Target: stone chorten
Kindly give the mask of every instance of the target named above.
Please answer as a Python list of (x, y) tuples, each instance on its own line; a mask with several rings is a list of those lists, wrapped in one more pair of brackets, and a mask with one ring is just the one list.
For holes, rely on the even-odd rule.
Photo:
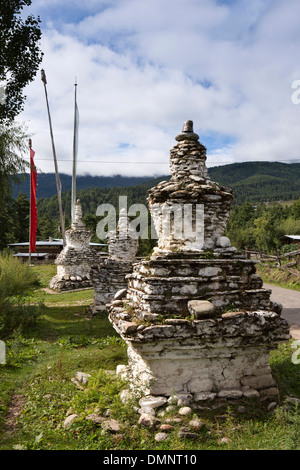
[[(158, 245), (150, 258), (134, 265), (133, 273), (127, 276), (128, 288), (126, 298), (110, 306), (109, 320), (128, 345), (128, 366), (119, 366), (118, 370), (128, 379), (131, 387), (143, 387), (145, 394), (169, 396), (174, 394), (184, 396), (196, 406), (218, 406), (228, 400), (243, 400), (250, 397), (262, 399), (277, 397), (278, 390), (272, 376), (269, 363), (271, 350), (290, 338), (288, 323), (280, 317), (281, 305), (270, 301), (270, 291), (263, 288), (262, 280), (256, 272), (255, 261), (247, 259), (230, 245), (230, 241), (224, 234), (233, 198), (232, 190), (211, 181), (206, 169), (206, 149), (198, 140), (191, 121), (187, 121), (181, 133), (176, 137), (177, 143), (170, 152), (171, 179), (160, 183), (149, 191), (149, 207), (159, 236)], [(185, 208), (190, 216), (189, 222), (192, 227), (185, 236), (180, 236), (181, 221), (177, 214), (184, 214)]]
[(126, 275), (132, 272), (136, 254), (138, 249), (138, 239), (135, 233), (130, 227), (130, 222), (125, 209), (121, 209), (117, 229), (118, 230), (107, 233), (108, 243), (108, 247), (109, 257), (101, 260), (99, 264), (92, 266), (91, 273), (91, 278), (94, 289), (94, 302), (90, 307), (93, 313), (102, 313), (107, 312), (108, 306), (118, 292), (122, 295), (122, 290), (127, 288), (127, 282), (125, 279)]
[(100, 258), (98, 252), (90, 247), (90, 240), (93, 232), (87, 230), (82, 220), (82, 208), (79, 200), (78, 199), (75, 208), (75, 217), (70, 230), (66, 230), (66, 245), (55, 261), (57, 265), (57, 275), (52, 278), (50, 282), (49, 287), (55, 290), (70, 290), (91, 287), (90, 272), (92, 264)]

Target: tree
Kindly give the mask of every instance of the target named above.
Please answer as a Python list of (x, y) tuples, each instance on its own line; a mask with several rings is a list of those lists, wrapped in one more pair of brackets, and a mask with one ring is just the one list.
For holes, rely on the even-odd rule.
[(95, 214), (87, 213), (86, 213), (83, 218), (83, 221), (86, 227), (86, 229), (92, 231), (94, 235), (96, 231), (97, 222), (98, 224), (99, 219)]
[(282, 221), (281, 220), (280, 228), (282, 232), (283, 235), (299, 235), (300, 233), (300, 218), (296, 219), (292, 217), (288, 217), (288, 218)]
[(12, 198), (6, 195), (1, 197), (0, 223), (0, 250), (6, 248), (8, 244), (16, 241), (14, 237), (14, 227), (15, 229), (14, 220), (14, 202)]
[(14, 201), (15, 205), (15, 222), (14, 227), (15, 225), (14, 233), (16, 242), (23, 242), (29, 240), (29, 221), (30, 207), (30, 203), (26, 195), (21, 191), (18, 196)]
[[(13, 199), (11, 194), (12, 190), (12, 181), (16, 182), (20, 182), (20, 173), (23, 173), (29, 165), (23, 160), (22, 155), (26, 148), (26, 141), (28, 138), (25, 131), (24, 126), (6, 122), (5, 124), (0, 124), (0, 185), (1, 189), (0, 194), (0, 249), (5, 248), (8, 243), (13, 243), (18, 237), (18, 223), (17, 218), (18, 206)], [(27, 216), (23, 214), (23, 219)]]
[(43, 216), (38, 219), (38, 226), (37, 237), (42, 240), (46, 240), (50, 237), (54, 237), (55, 233), (55, 223), (53, 219), (52, 219), (45, 213)]
[(259, 249), (265, 250), (269, 253), (276, 248), (279, 243), (280, 236), (284, 234), (280, 231), (279, 227), (275, 226), (270, 213), (265, 213), (265, 215), (258, 218), (254, 220), (254, 232), (256, 244)]
[(42, 60), (43, 54), (40, 49), (39, 44), (41, 37), (40, 22), (40, 18), (29, 15), (25, 20), (21, 17), (24, 6), (31, 6), (31, 0), (1, 0), (0, 9), (0, 80), (5, 86), (5, 102), (0, 103), (0, 119), (6, 119), (11, 120), (15, 117), (22, 111), (24, 102), (26, 98), (23, 94), (23, 89), (32, 81), (36, 74)]
[(29, 209), (30, 203), (26, 196), (21, 192), (15, 200), (10, 195), (2, 196), (0, 216), (0, 250), (5, 248), (10, 243), (14, 243), (28, 241), (29, 237)]
[(291, 209), (291, 215), (293, 219), (300, 219), (300, 198), (292, 204)]
[(255, 210), (252, 203), (251, 205), (251, 203), (247, 201), (241, 205), (238, 211), (237, 218), (237, 222), (239, 226), (244, 226), (250, 222), (252, 222), (253, 219), (255, 215)]
[(11, 193), (11, 185), (12, 181), (19, 182), (19, 173), (24, 173), (25, 169), (29, 167), (29, 165), (22, 157), (22, 156), (26, 150), (26, 145), (28, 138), (24, 125), (6, 122), (5, 124), (0, 124), (0, 185), (1, 189), (0, 196), (0, 204), (4, 203), (2, 199)]
[(226, 232), (227, 236), (231, 239), (232, 244), (239, 249), (245, 249), (246, 247), (254, 249), (255, 247), (255, 240), (253, 230), (253, 222), (256, 217), (256, 212), (252, 204), (248, 202), (244, 202), (241, 206), (236, 206), (232, 209), (228, 223), (226, 228)]

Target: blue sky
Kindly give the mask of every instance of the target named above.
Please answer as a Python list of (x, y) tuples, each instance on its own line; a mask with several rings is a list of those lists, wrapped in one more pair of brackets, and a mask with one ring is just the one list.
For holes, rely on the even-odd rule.
[[(202, 143), (207, 147), (208, 166), (247, 161), (295, 161), (300, 158), (300, 105), (292, 104), (292, 82), (300, 79), (300, 30), (299, 26), (300, 0), (125, 0), (33, 0), (26, 12), (41, 16), (43, 33), (41, 45), (45, 55), (42, 66), (46, 71), (55, 142), (60, 172), (71, 173), (73, 130), (74, 79), (78, 81), (78, 102), (80, 117), (78, 165), (78, 174), (87, 173), (101, 175), (151, 175), (168, 174), (169, 149), (176, 144), (174, 137), (182, 128), (184, 121), (191, 119)], [(25, 109), (18, 119), (26, 122), (32, 137), (38, 167), (45, 172), (54, 170), (43, 86), (39, 74), (25, 91), (27, 98)]]

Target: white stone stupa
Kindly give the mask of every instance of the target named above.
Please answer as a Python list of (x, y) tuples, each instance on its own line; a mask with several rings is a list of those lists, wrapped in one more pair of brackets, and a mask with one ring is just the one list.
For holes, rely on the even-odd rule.
[(57, 274), (50, 280), (49, 287), (54, 290), (71, 290), (92, 287), (90, 276), (91, 265), (100, 260), (100, 255), (96, 250), (90, 247), (90, 241), (92, 236), (92, 232), (86, 229), (85, 225), (82, 220), (82, 207), (78, 199), (75, 208), (75, 218), (70, 229), (66, 231), (66, 245), (55, 261), (57, 268)]
[[(182, 396), (196, 407), (217, 407), (226, 404), (227, 400), (246, 403), (249, 398), (257, 398), (261, 403), (278, 398), (278, 389), (270, 370), (270, 350), (277, 348), (278, 344), (290, 339), (288, 323), (280, 316), (282, 307), (269, 299), (271, 291), (263, 288), (263, 282), (256, 272), (255, 261), (247, 259), (232, 246), (225, 233), (233, 197), (231, 189), (209, 180), (206, 165), (206, 149), (193, 131), (192, 122), (188, 120), (180, 134), (176, 137), (177, 143), (170, 153), (171, 180), (160, 183), (149, 191), (149, 206), (159, 237), (158, 244), (150, 258), (135, 264), (132, 274), (127, 275), (127, 296), (119, 303), (110, 307), (109, 319), (128, 346), (128, 365), (117, 368), (128, 381), (131, 388), (143, 388), (146, 395), (169, 397), (173, 395)], [(188, 207), (191, 229), (185, 237), (181, 230), (185, 211)]]

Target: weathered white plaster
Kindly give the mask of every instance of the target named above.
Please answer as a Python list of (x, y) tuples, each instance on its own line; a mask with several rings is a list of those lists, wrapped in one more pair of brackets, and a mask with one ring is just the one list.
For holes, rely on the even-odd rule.
[(91, 287), (90, 274), (92, 264), (100, 260), (100, 256), (98, 252), (90, 247), (90, 240), (92, 235), (91, 231), (86, 230), (85, 226), (82, 220), (82, 211), (80, 201), (78, 200), (75, 207), (75, 217), (70, 230), (66, 230), (66, 245), (55, 261), (57, 268), (57, 274), (50, 280), (49, 287), (55, 290), (69, 290), (81, 288)]

